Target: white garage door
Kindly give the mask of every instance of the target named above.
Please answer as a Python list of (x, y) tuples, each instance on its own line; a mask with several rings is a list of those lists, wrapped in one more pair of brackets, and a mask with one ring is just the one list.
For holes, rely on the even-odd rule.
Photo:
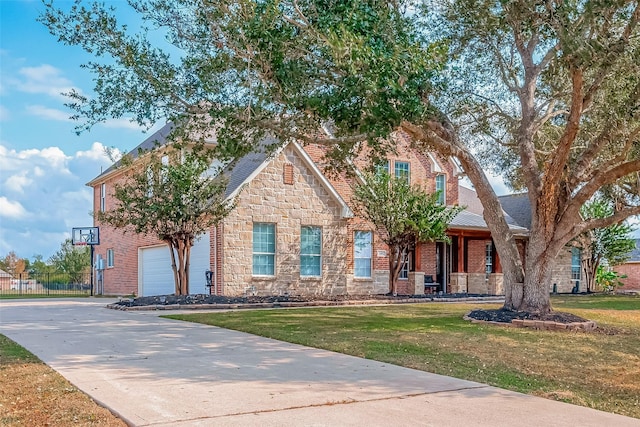
[[(174, 279), (169, 250), (167, 246), (154, 246), (156, 247), (141, 248), (139, 258), (139, 286), (140, 296), (166, 295), (175, 293)], [(210, 241), (209, 232), (201, 236), (191, 249), (190, 266), (190, 284), (189, 289), (191, 294), (209, 293), (205, 285), (205, 271), (210, 269)]]

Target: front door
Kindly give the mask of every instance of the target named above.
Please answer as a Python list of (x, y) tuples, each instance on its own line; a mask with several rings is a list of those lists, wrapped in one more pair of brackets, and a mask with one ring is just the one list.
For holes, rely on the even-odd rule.
[(438, 290), (447, 294), (449, 278), (451, 271), (451, 245), (444, 242), (436, 242), (436, 281), (439, 285)]

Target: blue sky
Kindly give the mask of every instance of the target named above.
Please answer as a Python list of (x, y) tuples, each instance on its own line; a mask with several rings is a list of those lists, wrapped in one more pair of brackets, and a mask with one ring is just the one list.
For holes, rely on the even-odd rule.
[[(114, 147), (121, 151), (129, 151), (146, 137), (142, 129), (126, 120), (111, 120), (77, 136), (74, 130), (76, 123), (70, 120), (71, 111), (64, 106), (65, 98), (60, 94), (74, 88), (91, 97), (93, 85), (90, 73), (79, 66), (92, 58), (77, 47), (64, 46), (44, 26), (35, 20), (44, 9), (40, 0), (0, 0), (0, 257), (13, 250), (22, 258), (31, 258), (38, 253), (48, 259), (70, 235), (72, 227), (92, 225), (91, 210), (92, 192), (85, 184), (111, 163), (104, 153), (104, 147)], [(125, 17), (132, 18), (125, 1), (108, 2), (126, 12)], [(61, 6), (70, 5), (71, 0), (55, 2)]]

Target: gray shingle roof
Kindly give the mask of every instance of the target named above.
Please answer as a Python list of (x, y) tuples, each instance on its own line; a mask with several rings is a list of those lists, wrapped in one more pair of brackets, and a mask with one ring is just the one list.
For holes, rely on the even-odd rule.
[[(174, 127), (172, 123), (167, 123), (160, 129), (151, 135), (127, 154), (129, 156), (133, 159), (137, 159), (141, 152), (145, 152), (166, 144), (168, 136)], [(98, 179), (111, 173), (117, 169), (120, 165), (122, 161), (118, 161), (104, 171), (90, 182), (98, 181)]]
[(512, 194), (498, 197), (504, 211), (514, 220), (514, 224), (530, 229), (531, 225), (531, 207), (527, 193), (522, 193), (518, 194)]
[(228, 197), (236, 191), (272, 154), (273, 150), (268, 148), (277, 144), (278, 140), (272, 137), (266, 137), (261, 141), (257, 150), (251, 152), (230, 164), (223, 170), (223, 174), (227, 177), (228, 181), (225, 196)]
[[(452, 229), (488, 230), (488, 227), (482, 215), (479, 215), (468, 210), (463, 210), (452, 220), (449, 226)], [(509, 224), (509, 228), (516, 234), (528, 234), (528, 229), (513, 224)]]

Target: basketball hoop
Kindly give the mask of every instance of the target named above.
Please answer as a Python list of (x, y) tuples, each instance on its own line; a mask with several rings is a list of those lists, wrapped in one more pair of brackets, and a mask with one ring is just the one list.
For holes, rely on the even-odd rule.
[(73, 245), (80, 246), (84, 246), (88, 245), (92, 246), (100, 244), (99, 235), (99, 227), (78, 227), (72, 229), (72, 241)]

